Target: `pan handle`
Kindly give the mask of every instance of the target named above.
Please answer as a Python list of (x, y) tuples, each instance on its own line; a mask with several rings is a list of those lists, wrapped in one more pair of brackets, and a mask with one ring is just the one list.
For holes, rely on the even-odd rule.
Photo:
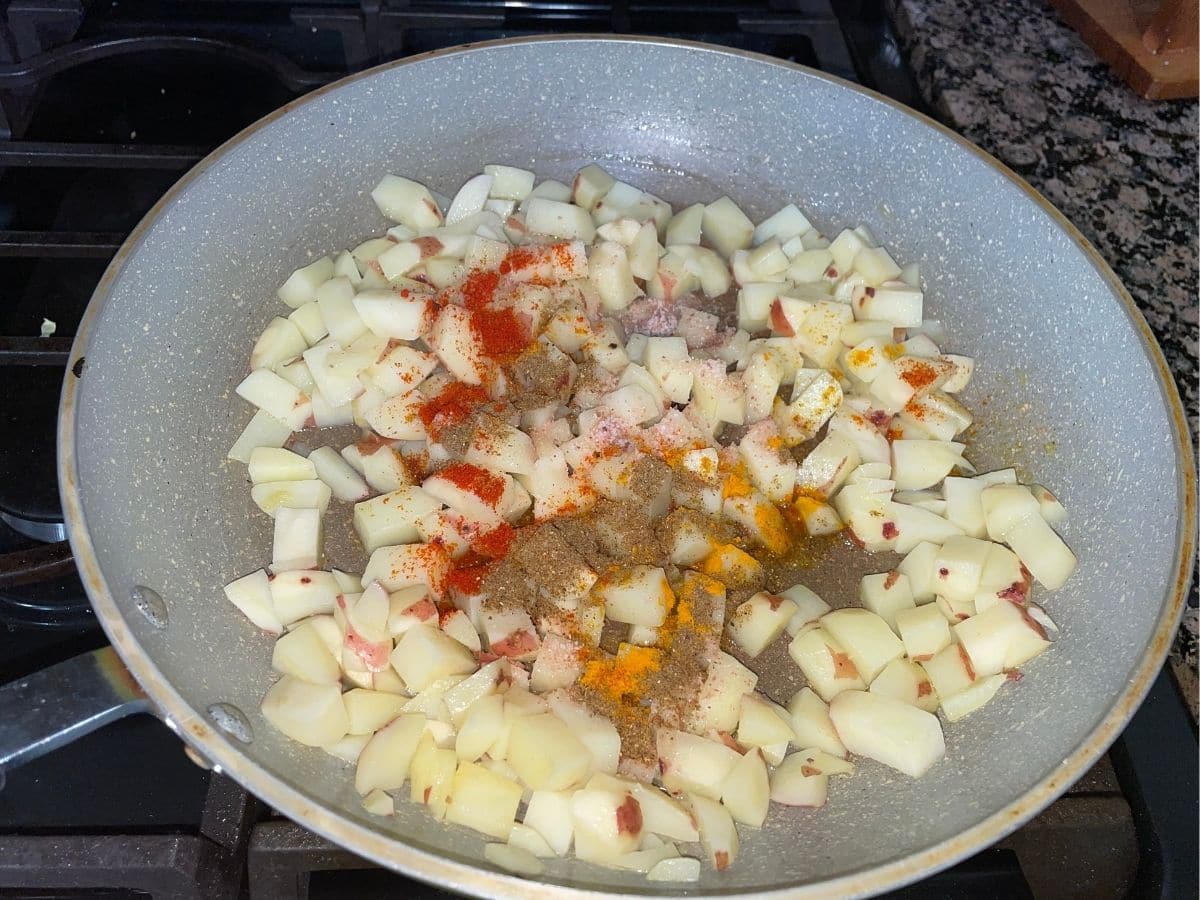
[(151, 711), (150, 702), (110, 646), (80, 655), (0, 687), (0, 790), (4, 783), (5, 769), (18, 766), (60, 747), (117, 719), (131, 714)]

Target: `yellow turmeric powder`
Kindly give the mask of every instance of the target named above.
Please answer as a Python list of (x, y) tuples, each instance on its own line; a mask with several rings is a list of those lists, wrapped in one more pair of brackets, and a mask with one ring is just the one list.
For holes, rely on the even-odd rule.
[(585, 664), (580, 685), (603, 694), (614, 702), (619, 702), (622, 697), (639, 693), (647, 675), (658, 670), (661, 664), (661, 651), (650, 647), (631, 646), (619, 656), (593, 659)]
[(749, 496), (753, 491), (753, 487), (742, 471), (732, 471), (726, 475), (723, 485), (723, 498), (731, 498)]

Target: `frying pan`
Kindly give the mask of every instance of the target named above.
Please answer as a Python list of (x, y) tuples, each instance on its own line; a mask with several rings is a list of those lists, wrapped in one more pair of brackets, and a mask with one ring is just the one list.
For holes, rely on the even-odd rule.
[[(509, 163), (564, 180), (590, 160), (678, 204), (730, 194), (756, 218), (796, 199), (825, 232), (864, 221), (904, 260), (921, 261), (929, 315), (944, 322), (954, 350), (979, 359), (968, 403), (982, 415), (970, 454), (981, 469), (1008, 464), (1056, 490), (1072, 514), (1064, 535), (1079, 556), (1079, 570), (1062, 591), (1037, 594), (1064, 631), (1056, 646), (981, 711), (947, 729), (948, 756), (920, 781), (901, 778), (865, 760), (855, 778), (838, 780), (823, 811), (776, 810), (760, 833), (744, 833), (740, 858), (725, 874), (706, 871), (691, 895), (844, 896), (872, 893), (919, 878), (1002, 838), (1063, 792), (1117, 736), (1160, 667), (1179, 615), (1193, 546), (1194, 474), (1181, 406), (1146, 324), (1112, 273), (1067, 221), (1013, 174), (947, 130), (864, 90), (827, 76), (757, 55), (668, 40), (563, 37), (456, 48), (388, 65), (320, 90), (244, 130), (185, 176), (135, 229), (99, 284), (76, 337), (61, 403), (59, 469), (64, 510), (79, 568), (103, 627), (154, 710), (199, 754), (295, 821), (383, 865), (463, 892), (502, 897), (542, 898), (680, 890), (574, 861), (553, 862), (541, 882), (524, 881), (488, 866), (473, 832), (439, 825), (405, 802), (386, 823), (363, 813), (343, 764), (274, 733), (257, 710), (270, 678), (270, 644), (222, 598), (221, 584), (261, 565), (269, 540), (269, 522), (249, 504), (244, 470), (224, 458), (250, 411), (233, 397), (252, 339), (275, 312), (274, 289), (296, 265), (383, 228), (366, 192), (388, 171), (412, 176), (445, 193), (490, 161)], [(3, 689), (0, 760), (19, 761), (107, 718), (146, 704), (116, 670), (91, 657)], [(815, 570), (813, 579), (839, 605), (852, 596), (854, 581)], [(30, 712), (55, 689), (75, 699)]]

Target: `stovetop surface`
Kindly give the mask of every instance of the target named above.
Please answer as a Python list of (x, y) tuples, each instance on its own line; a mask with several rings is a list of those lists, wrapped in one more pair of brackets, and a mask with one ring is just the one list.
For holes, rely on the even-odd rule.
[[(40, 4), (11, 4), (0, 12), (0, 281), (7, 288), (0, 306), (0, 368), (6, 391), (0, 406), (0, 560), (47, 553), (45, 542), (62, 539), (53, 452), (57, 401), (66, 349), (97, 281), (124, 236), (183, 171), (226, 137), (301, 93), (374, 62), (459, 43), (529, 34), (587, 30), (654, 33), (751, 49), (855, 78), (911, 106), (921, 106), (878, 0), (805, 0), (708, 3), (701, 9), (670, 0), (639, 2), (456, 0), (423, 4), (331, 0), (318, 4), (280, 0), (187, 2), (57, 0)], [(376, 870), (356, 870), (357, 862), (250, 804), (225, 778), (192, 764), (174, 735), (155, 719), (143, 716), (120, 721), (10, 773), (0, 795), (0, 897), (35, 896), (32, 886), (6, 889), (7, 838), (213, 836), (214, 805), (244, 803), (260, 829), (237, 828), (220, 839), (244, 851), (249, 841), (251, 895), (276, 897), (262, 886), (310, 881), (287, 866), (312, 867), (311, 897), (438, 896), (436, 891)], [(1180, 740), (1167, 689), (1159, 685), (1142, 741), (1123, 745), (1070, 796), (1002, 846), (895, 895), (913, 897), (1099, 896), (1054, 891), (1054, 872), (1077, 854), (1103, 847), (1113, 865), (1073, 877), (1082, 886), (1106, 884), (1118, 893), (1144, 874), (1147, 843), (1162, 842), (1163, 826), (1147, 828), (1143, 799), (1165, 754), (1155, 744), (1167, 729)], [(77, 577), (69, 569), (29, 584), (11, 584), (0, 567), (0, 684), (105, 644)], [(1194, 792), (1195, 735), (1184, 726), (1183, 758), (1190, 756)], [(69, 842), (35, 857), (51, 869)], [(143, 851), (168, 857), (182, 845), (158, 843)], [(54, 320), (55, 336), (37, 338), (44, 318)], [(103, 879), (83, 887), (111, 888)], [(162, 897), (175, 894), (153, 882)]]

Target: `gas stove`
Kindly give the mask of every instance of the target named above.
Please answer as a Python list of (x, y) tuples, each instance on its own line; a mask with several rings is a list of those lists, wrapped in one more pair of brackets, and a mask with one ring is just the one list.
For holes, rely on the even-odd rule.
[[(391, 59), (466, 42), (534, 34), (601, 32), (655, 34), (723, 44), (795, 61), (862, 82), (912, 107), (923, 109), (878, 0), (771, 0), (692, 5), (671, 0), (527, 0), (327, 0), (311, 3), (280, 0), (12, 0), (0, 9), (0, 283), (7, 285), (0, 314), (0, 631), (0, 684), (106, 645), (69, 557), (55, 482), (54, 447), (58, 393), (72, 335), (104, 267), (141, 216), (180, 175), (229, 135), (284, 103), (343, 75)], [(0, 778), (0, 898), (55, 897), (258, 898), (444, 896), (437, 890), (376, 868), (272, 813), (227, 778), (193, 763), (169, 730), (152, 717), (138, 716), (116, 722)], [(894, 897), (1093, 897), (1193, 895), (1196, 882), (1196, 735), (1169, 676), (1163, 674), (1118, 744), (1066, 796), (999, 845)]]

